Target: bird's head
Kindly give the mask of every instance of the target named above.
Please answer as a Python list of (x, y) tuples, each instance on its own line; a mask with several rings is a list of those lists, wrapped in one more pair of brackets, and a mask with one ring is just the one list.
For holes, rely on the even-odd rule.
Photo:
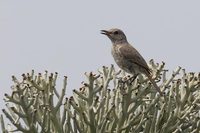
[(119, 29), (115, 28), (114, 29), (106, 30), (101, 30), (101, 34), (103, 34), (107, 36), (108, 36), (108, 37), (112, 42), (113, 44), (126, 43), (127, 43), (127, 40), (125, 35), (123, 31)]

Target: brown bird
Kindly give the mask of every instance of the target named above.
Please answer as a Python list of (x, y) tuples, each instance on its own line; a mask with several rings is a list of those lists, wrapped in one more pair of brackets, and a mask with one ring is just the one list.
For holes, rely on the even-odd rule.
[(136, 49), (128, 43), (126, 36), (122, 30), (118, 29), (111, 29), (109, 30), (101, 30), (101, 34), (103, 34), (107, 36), (111, 41), (113, 45), (112, 46), (112, 54), (116, 63), (120, 68), (129, 73), (135, 75), (141, 74), (141, 73), (146, 75), (153, 85), (162, 96), (162, 91), (161, 93), (160, 89), (152, 78), (150, 69), (149, 68), (145, 60), (144, 59)]

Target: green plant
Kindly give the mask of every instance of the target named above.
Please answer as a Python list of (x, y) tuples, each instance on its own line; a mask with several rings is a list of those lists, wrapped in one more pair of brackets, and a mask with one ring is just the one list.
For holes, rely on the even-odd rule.
[(113, 65), (110, 67), (103, 67), (98, 74), (90, 73), (86, 73), (87, 80), (79, 90), (73, 90), (73, 95), (69, 98), (65, 97), (67, 82), (67, 77), (64, 77), (63, 86), (60, 94), (56, 88), (56, 82), (58, 74), (50, 74), (46, 71), (44, 75), (40, 74), (35, 75), (33, 70), (31, 73), (23, 74), (23, 80), (19, 80), (14, 77), (12, 77), (14, 84), (12, 88), (13, 91), (11, 95), (5, 94), (6, 101), (6, 109), (3, 109), (3, 112), (6, 117), (12, 124), (10, 130), (6, 125), (1, 114), (1, 127), (3, 132), (6, 133), (11, 132), (8, 130), (19, 131), (25, 133), (79, 133), (127, 133), (132, 132), (137, 133), (141, 132), (146, 133), (195, 133), (200, 132), (200, 74), (188, 73), (179, 66), (170, 76), (164, 67), (165, 63), (156, 64), (151, 60), (149, 65), (152, 70), (154, 79), (156, 80), (161, 89), (166, 94), (162, 98), (156, 91), (146, 77), (139, 75), (135, 80), (130, 76), (125, 73), (120, 71), (116, 71)]

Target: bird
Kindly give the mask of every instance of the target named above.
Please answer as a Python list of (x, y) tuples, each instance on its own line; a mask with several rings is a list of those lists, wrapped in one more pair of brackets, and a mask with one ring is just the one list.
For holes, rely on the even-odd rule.
[(121, 69), (130, 74), (135, 75), (143, 74), (147, 76), (150, 81), (162, 97), (162, 95), (163, 95), (160, 89), (154, 80), (153, 80), (150, 68), (148, 66), (145, 60), (141, 55), (127, 40), (127, 38), (124, 32), (120, 29), (116, 28), (113, 28), (109, 30), (101, 30), (101, 34), (103, 34), (105, 35), (111, 40), (112, 44), (112, 48), (111, 52), (114, 59), (116, 63)]

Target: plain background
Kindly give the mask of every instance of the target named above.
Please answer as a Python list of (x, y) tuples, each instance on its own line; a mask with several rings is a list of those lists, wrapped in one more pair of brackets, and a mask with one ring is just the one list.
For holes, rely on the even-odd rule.
[(96, 1), (92, 0), (79, 1), (75, 0), (71, 1), (67, 0), (54, 1), (50, 0), (34, 0), (30, 1), (24, 0), (0, 0), (0, 87), (1, 91), (0, 96), (0, 108), (4, 108), (3, 94), (11, 92), (10, 86), (12, 86), (11, 75), (15, 75), (20, 79), (22, 73), (30, 72), (33, 68), (37, 73), (39, 72), (43, 73), (45, 69), (51, 72), (59, 72), (58, 86), (61, 86), (64, 74), (68, 76), (68, 86), (67, 95), (72, 95), (72, 89), (78, 89), (81, 85), (81, 81), (85, 81), (84, 72), (96, 71), (104, 65), (109, 66), (115, 64), (110, 53), (111, 43), (108, 38), (100, 34), (100, 29), (121, 28), (126, 34), (129, 42), (136, 47), (147, 61), (153, 58), (157, 62), (166, 61), (166, 68), (172, 71), (178, 66), (181, 66), (188, 71), (199, 72), (200, 66), (199, 58), (200, 42), (200, 2), (196, 0), (191, 1), (187, 0), (169, 0), (165, 1), (157, 0), (129, 0), (125, 1), (107, 0)]

